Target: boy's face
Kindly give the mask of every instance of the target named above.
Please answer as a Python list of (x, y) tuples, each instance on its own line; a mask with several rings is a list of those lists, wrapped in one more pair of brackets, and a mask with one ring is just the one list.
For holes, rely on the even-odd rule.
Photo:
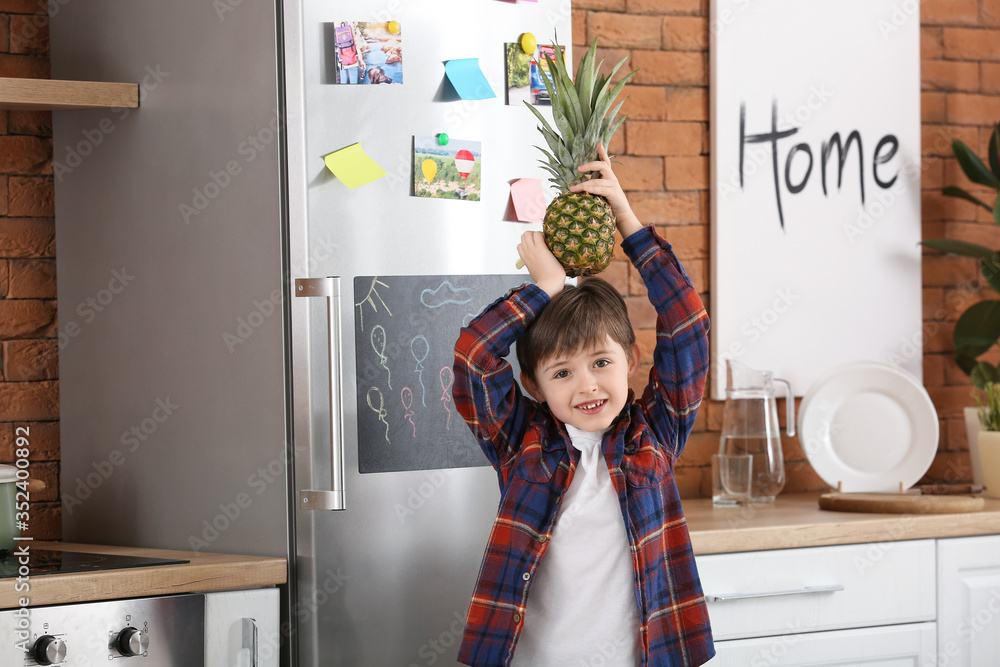
[(619, 414), (628, 399), (628, 380), (638, 370), (639, 356), (637, 345), (627, 352), (609, 336), (602, 344), (573, 353), (560, 353), (542, 362), (536, 370), (534, 382), (522, 372), (522, 385), (537, 400), (547, 403), (553, 415), (565, 423), (586, 431), (604, 431)]

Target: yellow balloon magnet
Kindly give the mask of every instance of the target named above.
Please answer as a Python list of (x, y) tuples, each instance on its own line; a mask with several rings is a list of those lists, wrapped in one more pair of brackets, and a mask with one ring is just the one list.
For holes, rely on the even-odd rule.
[(527, 54), (533, 54), (537, 48), (537, 41), (535, 37), (532, 33), (523, 33), (520, 37), (520, 45), (523, 52)]

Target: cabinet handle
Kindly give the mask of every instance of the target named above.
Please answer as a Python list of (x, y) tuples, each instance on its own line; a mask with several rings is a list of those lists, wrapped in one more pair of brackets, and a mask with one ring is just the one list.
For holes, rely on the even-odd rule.
[(242, 618), (242, 649), (250, 649), (251, 657), (251, 667), (258, 667), (259, 646), (258, 641), (258, 627), (255, 618)]
[(706, 595), (706, 600), (710, 602), (717, 602), (737, 600), (784, 596), (803, 595), (822, 593), (835, 592), (844, 590), (844, 586), (839, 584), (831, 584), (833, 585), (812, 586), (796, 589), (763, 592), (757, 593), (738, 593), (719, 595)]
[(345, 510), (343, 427), (341, 397), (341, 342), (340, 319), (340, 277), (298, 279), (295, 280), (295, 296), (300, 297), (326, 297), (328, 318), (330, 423), (331, 490), (300, 490), (300, 508), (308, 510)]

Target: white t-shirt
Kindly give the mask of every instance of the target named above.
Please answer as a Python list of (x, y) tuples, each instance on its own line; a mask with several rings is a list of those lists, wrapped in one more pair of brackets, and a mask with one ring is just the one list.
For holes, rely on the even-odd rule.
[(562, 502), (547, 552), (536, 571), (527, 602), (524, 624), (512, 661), (514, 667), (564, 666), (569, 667), (635, 667), (639, 659), (639, 614), (635, 593), (633, 562), (620, 505), (601, 448), (602, 433), (585, 432), (567, 425), (572, 444), (581, 454), (574, 476)]

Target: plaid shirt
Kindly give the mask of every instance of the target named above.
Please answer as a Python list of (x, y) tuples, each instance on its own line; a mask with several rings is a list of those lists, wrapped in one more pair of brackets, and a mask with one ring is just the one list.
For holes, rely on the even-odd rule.
[[(708, 318), (701, 300), (666, 242), (649, 226), (626, 239), (622, 246), (640, 272), (657, 313), (657, 342), (648, 385), (639, 401), (631, 391), (628, 402), (604, 438), (602, 448), (624, 518), (635, 569), (635, 594), (640, 612), (641, 667), (701, 665), (714, 655), (709, 619), (673, 472), (700, 405), (708, 366)], [(461, 332), (456, 347), (454, 395), (456, 407), (466, 420), (498, 474), (501, 498), (468, 613), (459, 661), (471, 665), (508, 666), (521, 630), (532, 580), (548, 546), (563, 497), (579, 459), (563, 424), (553, 417), (547, 407), (523, 395), (504, 356), (548, 302), (548, 295), (535, 285), (524, 285), (491, 304)]]

